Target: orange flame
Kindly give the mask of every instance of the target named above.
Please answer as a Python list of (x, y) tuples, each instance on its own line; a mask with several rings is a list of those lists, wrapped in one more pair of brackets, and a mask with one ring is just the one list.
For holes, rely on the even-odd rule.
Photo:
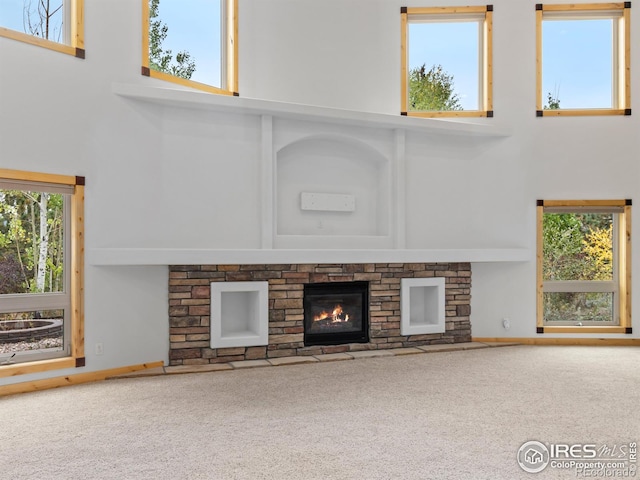
[(349, 315), (345, 314), (343, 318), (343, 310), (341, 305), (336, 305), (332, 312), (330, 313), (326, 311), (322, 311), (319, 315), (314, 316), (314, 321), (318, 321), (327, 319), (331, 319), (332, 323), (345, 322), (349, 321)]

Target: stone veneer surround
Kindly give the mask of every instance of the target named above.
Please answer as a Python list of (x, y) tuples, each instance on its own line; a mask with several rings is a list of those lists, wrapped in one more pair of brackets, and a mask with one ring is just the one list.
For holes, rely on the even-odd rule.
[[(247, 265), (170, 265), (169, 282), (170, 365), (194, 365), (301, 355), (312, 355), (353, 351), (398, 348), (434, 344), (469, 342), (471, 338), (470, 313), (471, 265), (467, 263), (371, 263), (367, 264), (283, 264)], [(370, 343), (304, 347), (303, 339), (303, 286), (307, 283), (369, 281)], [(210, 349), (210, 282), (269, 281), (269, 342), (267, 346), (224, 348)], [(400, 279), (405, 278), (422, 278), (427, 277), (445, 277), (445, 301), (446, 333), (406, 336), (400, 335)]]

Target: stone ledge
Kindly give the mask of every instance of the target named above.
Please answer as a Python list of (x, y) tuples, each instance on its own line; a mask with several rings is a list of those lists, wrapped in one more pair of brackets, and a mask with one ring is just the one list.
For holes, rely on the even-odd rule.
[(352, 360), (355, 358), (349, 354), (343, 353), (331, 353), (329, 354), (322, 354), (313, 356), (319, 361), (324, 362), (339, 361), (348, 360)]
[[(499, 347), (514, 346), (521, 345), (520, 343), (516, 342), (480, 342), (490, 347)], [(477, 343), (481, 343), (479, 342), (474, 342)]]
[(223, 363), (221, 364), (191, 365), (187, 365), (171, 366), (165, 367), (166, 374), (177, 374), (198, 373), (219, 371), (232, 370), (233, 368), (228, 364)]
[(348, 352), (347, 354), (351, 356), (355, 359), (366, 358), (380, 357), (387, 356), (396, 356), (392, 349), (387, 350), (366, 350), (362, 351)]
[(294, 356), (274, 358), (267, 360), (254, 360), (234, 361), (226, 363), (199, 365), (188, 365), (161, 367), (133, 372), (117, 376), (109, 377), (109, 379), (122, 378), (136, 378), (163, 375), (225, 371), (240, 369), (315, 363), (382, 357), (390, 357), (417, 354), (462, 351), (498, 347), (517, 346), (522, 344), (515, 342), (468, 342), (453, 344), (443, 344), (380, 350), (368, 350), (343, 353), (322, 354), (310, 356)]
[(414, 347), (406, 347), (402, 348), (392, 349), (393, 354), (397, 356), (406, 355), (419, 354), (424, 353), (423, 351), (418, 348)]
[(290, 365), (308, 363), (316, 363), (320, 361), (312, 356), (291, 356), (287, 357), (272, 358), (267, 360), (272, 366)]
[[(427, 353), (459, 351), (464, 350), (463, 344), (435, 344), (433, 345), (420, 346), (415, 347)], [(484, 347), (487, 348), (489, 347)]]
[(236, 361), (228, 363), (235, 369), (250, 368), (262, 367), (273, 366), (266, 360), (245, 360), (241, 361)]

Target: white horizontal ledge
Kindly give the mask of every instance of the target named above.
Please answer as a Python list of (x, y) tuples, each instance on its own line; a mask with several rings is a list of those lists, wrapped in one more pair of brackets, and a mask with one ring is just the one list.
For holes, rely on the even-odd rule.
[[(173, 107), (241, 114), (266, 115), (289, 119), (375, 128), (400, 129), (412, 131), (483, 137), (505, 137), (511, 135), (507, 129), (494, 124), (445, 119), (423, 118), (366, 112), (266, 100), (213, 94), (199, 91), (131, 84), (112, 83), (112, 93), (123, 97), (156, 104)], [(492, 118), (486, 121), (493, 123), (496, 121)]]
[(178, 249), (94, 248), (87, 250), (87, 264), (98, 266), (222, 264), (289, 264), (320, 263), (390, 263), (489, 262), (525, 262), (531, 260), (531, 252), (524, 248), (502, 249), (446, 249), (412, 250), (341, 250), (265, 249), (246, 250)]

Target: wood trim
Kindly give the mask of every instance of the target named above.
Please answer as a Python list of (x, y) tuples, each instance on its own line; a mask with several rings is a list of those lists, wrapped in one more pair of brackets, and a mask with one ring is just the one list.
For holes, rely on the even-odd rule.
[(640, 346), (640, 339), (604, 338), (543, 338), (537, 337), (533, 338), (527, 337), (513, 337), (509, 338), (501, 337), (473, 337), (471, 341), (482, 343), (519, 343), (525, 345), (561, 345), (592, 346)]
[[(627, 329), (632, 327), (632, 313), (631, 299), (632, 295), (631, 282), (632, 268), (631, 245), (631, 201), (626, 199), (617, 199), (615, 200), (542, 200), (538, 202), (537, 211), (537, 241), (536, 245), (537, 257), (536, 263), (537, 279), (537, 293), (536, 324), (538, 328), (544, 328), (544, 333), (627, 333)], [(545, 207), (623, 207), (620, 217), (618, 236), (619, 264), (619, 274), (618, 281), (619, 293), (618, 308), (620, 321), (619, 326), (612, 327), (602, 326), (586, 326), (582, 327), (572, 326), (545, 326), (543, 316), (543, 277), (542, 273), (543, 261), (543, 246), (542, 225)]]
[[(448, 117), (493, 117), (493, 8), (490, 4), (485, 6), (453, 7), (427, 7), (401, 8), (401, 115), (429, 118)], [(481, 84), (481, 110), (469, 111), (409, 111), (408, 74), (409, 76), (408, 57), (409, 48), (408, 25), (411, 15), (437, 15), (439, 14), (483, 14), (485, 19), (482, 23), (483, 45), (482, 55), (483, 59), (481, 76), (478, 80)]]
[(23, 42), (29, 44), (41, 47), (58, 52), (70, 55), (76, 57), (76, 47), (59, 43), (44, 39), (28, 34), (12, 30), (4, 27), (0, 27), (0, 37), (3, 37)]
[(543, 334), (564, 334), (568, 333), (577, 334), (587, 333), (592, 334), (626, 334), (626, 327), (620, 326), (547, 326), (542, 327), (544, 328)]
[(614, 10), (620, 10), (624, 8), (624, 3), (622, 2), (613, 3), (573, 4), (542, 4), (542, 10), (551, 12), (554, 11), (591, 11)]
[(627, 206), (625, 199), (621, 200), (616, 199), (612, 200), (543, 200), (543, 207), (560, 207), (567, 206), (571, 207), (576, 206), (576, 207), (585, 206), (595, 206), (600, 207), (604, 206), (615, 207), (623, 207)]
[(149, 0), (141, 0), (142, 10), (142, 23), (141, 32), (142, 36), (141, 49), (141, 64), (143, 68), (143, 72), (145, 67), (149, 69), (150, 62), (149, 55), (149, 39), (150, 19)]
[(71, 206), (71, 248), (72, 252), (71, 265), (72, 270), (71, 279), (71, 332), (72, 337), (71, 346), (71, 355), (75, 358), (79, 358), (84, 357), (84, 245), (84, 185), (76, 185)]
[(436, 118), (443, 117), (458, 117), (462, 118), (467, 117), (487, 117), (489, 116), (487, 111), (483, 111), (461, 110), (455, 111), (409, 111), (406, 115), (410, 117)]
[(536, 304), (536, 325), (539, 329), (544, 326), (544, 295), (543, 264), (543, 228), (544, 206), (538, 205), (536, 208), (536, 283), (537, 287)]
[(8, 38), (32, 45), (41, 47), (78, 58), (85, 58), (82, 56), (78, 56), (78, 49), (84, 50), (84, 0), (70, 0), (71, 7), (70, 30), (70, 43), (66, 44), (44, 39), (27, 33), (17, 31), (4, 27), (0, 27), (0, 37)]
[(0, 169), (0, 178), (2, 179), (26, 181), (38, 182), (74, 186), (76, 183), (76, 177), (67, 175), (49, 174), (7, 169)]
[(84, 0), (74, 0), (72, 4), (70, 24), (71, 22), (71, 42), (73, 47), (84, 50)]
[(411, 15), (438, 14), (454, 14), (463, 13), (467, 14), (480, 13), (485, 13), (488, 11), (487, 6), (466, 6), (464, 7), (411, 7), (407, 8), (407, 14)]
[(408, 73), (409, 75), (408, 66), (408, 18), (407, 13), (401, 13), (401, 112), (408, 112), (409, 108), (408, 101)]
[(630, 29), (631, 25), (630, 14), (630, 8), (624, 8), (622, 22), (624, 30), (624, 64), (623, 68), (624, 76), (624, 102), (623, 109), (631, 109), (631, 70), (630, 66), (631, 60), (631, 38)]
[(227, 29), (228, 33), (226, 41), (226, 57), (227, 61), (226, 72), (226, 89), (232, 92), (239, 92), (238, 57), (238, 0), (227, 0)]
[(84, 203), (85, 177), (30, 172), (14, 170), (0, 169), (0, 177), (5, 179), (74, 186), (74, 192), (71, 199), (71, 218), (69, 227), (71, 234), (71, 259), (69, 265), (71, 269), (70, 301), (71, 305), (71, 356), (41, 361), (28, 362), (4, 366), (0, 366), (0, 377), (26, 374), (57, 369), (72, 368), (77, 366), (76, 359), (84, 358)]
[(149, 4), (148, 0), (141, 0), (142, 6), (142, 22), (141, 55), (142, 75), (207, 92), (217, 94), (231, 96), (237, 96), (238, 87), (238, 0), (227, 0), (227, 39), (225, 44), (226, 52), (226, 88), (220, 88), (192, 80), (180, 78), (173, 75), (157, 71), (150, 68), (149, 51)]
[(486, 111), (493, 111), (493, 27), (493, 11), (488, 10), (485, 15), (484, 30), (484, 55), (483, 90), (484, 96), (483, 101), (483, 109)]
[(620, 224), (620, 255), (624, 255), (624, 261), (620, 262), (622, 267), (620, 274), (620, 323), (621, 327), (629, 328), (632, 327), (632, 305), (631, 301), (632, 295), (632, 281), (631, 277), (632, 273), (631, 230), (631, 226), (632, 218), (630, 205), (625, 205), (624, 210), (623, 218)]
[[(16, 376), (53, 370), (58, 370), (68, 368), (75, 368), (76, 364), (76, 359), (72, 357), (64, 357), (60, 358), (52, 359), (6, 365), (0, 365), (0, 378)], [(0, 392), (2, 388), (0, 385)]]
[(98, 371), (65, 376), (8, 385), (0, 386), (0, 397), (14, 394), (31, 392), (66, 386), (106, 380), (106, 378), (142, 370), (160, 367), (165, 363), (161, 361), (146, 363)]
[[(630, 15), (630, 10), (624, 2), (614, 3), (572, 4), (540, 4), (541, 8), (536, 10), (536, 111), (542, 112), (540, 116), (602, 116), (629, 115), (631, 107), (631, 79), (630, 60), (631, 56)], [(622, 13), (619, 24), (622, 32), (617, 41), (618, 45), (617, 58), (618, 70), (616, 90), (618, 91), (615, 108), (607, 109), (569, 109), (543, 110), (542, 73), (542, 24), (544, 12), (565, 12), (569, 14), (581, 12), (596, 12), (598, 11), (618, 11)]]
[(233, 92), (225, 90), (202, 83), (185, 79), (161, 72), (151, 69), (150, 70), (150, 77), (185, 86), (212, 93), (230, 96), (233, 96)]
[(545, 109), (541, 111), (543, 112), (543, 116), (547, 117), (554, 116), (616, 116), (625, 115), (626, 113), (624, 109), (559, 109), (555, 110)]
[(542, 10), (536, 10), (535, 15), (536, 13), (536, 112), (543, 112), (540, 116), (544, 115), (543, 109), (542, 90), (542, 39)]

